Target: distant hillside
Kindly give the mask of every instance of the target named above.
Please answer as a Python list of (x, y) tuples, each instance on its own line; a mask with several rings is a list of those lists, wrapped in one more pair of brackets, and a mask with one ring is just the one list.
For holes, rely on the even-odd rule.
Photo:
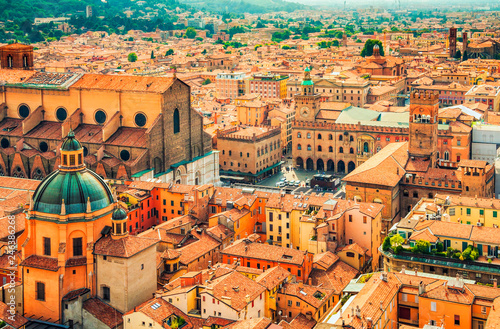
[(111, 17), (117, 14), (122, 15), (124, 10), (130, 9), (138, 13), (151, 11), (146, 8), (159, 9), (158, 5), (163, 8), (170, 9), (174, 9), (180, 5), (176, 0), (144, 0), (142, 1), (136, 0), (49, 0), (0, 0), (0, 21), (13, 20), (28, 20), (32, 21), (38, 17), (53, 17), (85, 15), (85, 10), (87, 5), (91, 5), (95, 16)]
[(199, 9), (205, 9), (213, 12), (224, 13), (250, 13), (255, 14), (276, 11), (284, 11), (291, 12), (296, 10), (309, 9), (312, 7), (297, 3), (280, 0), (245, 0), (220, 0), (216, 1), (202, 0), (180, 0), (180, 2)]

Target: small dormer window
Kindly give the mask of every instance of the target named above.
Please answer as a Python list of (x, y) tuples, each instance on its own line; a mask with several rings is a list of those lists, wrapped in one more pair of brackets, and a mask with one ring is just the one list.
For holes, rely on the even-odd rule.
[(82, 158), (82, 154), (80, 154), (82, 153), (78, 154), (78, 165), (84, 164), (83, 163)]
[(75, 155), (73, 154), (69, 156), (69, 163), (70, 161), (69, 165), (71, 166), (74, 166), (75, 164)]
[(63, 165), (66, 166), (67, 164), (67, 155), (63, 155)]

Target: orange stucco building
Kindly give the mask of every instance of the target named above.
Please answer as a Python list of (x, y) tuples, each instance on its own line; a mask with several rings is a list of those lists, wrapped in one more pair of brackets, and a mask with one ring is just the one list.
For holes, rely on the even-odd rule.
[(87, 169), (83, 161), (83, 149), (71, 131), (61, 147), (60, 166), (58, 170), (48, 175), (35, 192), (26, 212), (26, 228), (20, 239), (25, 241), (22, 250), (22, 266), (24, 310), (25, 316), (39, 318), (56, 322), (60, 321), (62, 312), (62, 300), (65, 295), (79, 289), (87, 289), (95, 293), (94, 279), (95, 275), (94, 260), (91, 247), (100, 237), (103, 230), (111, 221), (111, 216), (115, 207), (111, 191), (104, 181), (95, 173)]
[(221, 252), (222, 263), (229, 264), (235, 263), (235, 260), (240, 262), (241, 265), (252, 268), (263, 269), (269, 268), (277, 266), (281, 266), (293, 275), (297, 277), (297, 279), (305, 283), (312, 269), (313, 259), (313, 254), (308, 252), (260, 243), (252, 242), (246, 239), (241, 239)]

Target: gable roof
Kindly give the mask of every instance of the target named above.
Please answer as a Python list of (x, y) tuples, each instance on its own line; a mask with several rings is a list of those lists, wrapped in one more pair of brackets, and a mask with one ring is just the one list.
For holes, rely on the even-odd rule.
[(246, 307), (248, 304), (246, 296), (249, 296), (249, 302), (254, 300), (267, 289), (264, 286), (250, 279), (244, 275), (234, 270), (232, 273), (222, 276), (207, 284), (207, 289), (203, 293), (207, 293), (213, 296), (217, 299), (223, 301), (223, 297), (228, 297), (231, 301), (231, 307), (236, 310), (239, 311)]
[(307, 253), (299, 250), (271, 245), (262, 243), (256, 243), (243, 239), (235, 242), (233, 245), (229, 246), (220, 253), (235, 256), (258, 259), (262, 259), (276, 262), (299, 265), (302, 265)]
[(94, 246), (94, 253), (97, 254), (115, 257), (128, 258), (156, 244), (157, 242), (155, 239), (145, 238), (130, 235), (120, 239), (114, 239), (110, 236), (103, 237), (96, 242)]
[(173, 305), (169, 303), (162, 298), (158, 297), (149, 300), (138, 306), (131, 311), (127, 312), (125, 315), (131, 314), (135, 312), (139, 312), (145, 315), (153, 320), (164, 328), (171, 328), (163, 321), (173, 315), (184, 318), (186, 320), (186, 324), (182, 327), (188, 329), (194, 328), (190, 321), (189, 317), (179, 309)]
[(123, 314), (104, 302), (96, 298), (92, 298), (87, 300), (83, 303), (83, 308), (97, 319), (106, 325), (111, 328), (115, 328), (119, 326), (123, 323)]
[(389, 144), (358, 167), (353, 171), (343, 178), (343, 181), (348, 182), (366, 183), (371, 184), (385, 186), (396, 186), (404, 175), (405, 171), (404, 168), (408, 160), (408, 142), (398, 142)]

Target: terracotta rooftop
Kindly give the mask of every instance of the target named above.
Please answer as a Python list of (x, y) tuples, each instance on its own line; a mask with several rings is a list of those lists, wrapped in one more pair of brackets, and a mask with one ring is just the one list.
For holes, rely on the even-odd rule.
[(87, 300), (83, 303), (83, 308), (97, 319), (107, 325), (108, 327), (113, 328), (120, 326), (123, 322), (123, 317), (122, 319), (123, 314), (104, 302), (96, 298), (92, 298)]
[(245, 308), (248, 304), (246, 298), (247, 294), (249, 297), (249, 302), (253, 301), (265, 292), (266, 288), (260, 284), (252, 280), (236, 271), (233, 272), (217, 279), (207, 284), (207, 288), (204, 292), (211, 294), (218, 300), (222, 301), (224, 297), (229, 297), (231, 300), (231, 307), (236, 310), (239, 311)]
[(159, 327), (167, 328), (171, 327), (163, 322), (165, 320), (173, 315), (184, 318), (186, 320), (186, 324), (182, 328), (190, 329), (194, 327), (193, 326), (188, 317), (188, 316), (179, 309), (166, 301), (162, 298), (153, 298), (136, 307), (135, 309), (126, 313), (125, 316), (135, 312), (139, 312), (142, 313), (153, 320), (161, 326)]
[(0, 320), (2, 320), (6, 323), (8, 327), (16, 328), (25, 328), (24, 326), (28, 323), (27, 319), (21, 315), (17, 313), (14, 316), (9, 312), (10, 308), (9, 306), (2, 302), (0, 302)]
[[(392, 273), (387, 273), (387, 281), (383, 281), (380, 277), (380, 274), (376, 274), (370, 279), (356, 296), (351, 305), (359, 306), (362, 315), (361, 319), (357, 317), (351, 317), (343, 316), (344, 324), (349, 325), (356, 329), (364, 328), (367, 324), (365, 320), (368, 317), (372, 319), (373, 323), (377, 323), (384, 313), (381, 308), (385, 309), (389, 307), (389, 304), (397, 294), (401, 285), (401, 281)], [(341, 324), (342, 320), (338, 320), (336, 324)], [(346, 310), (345, 312), (350, 312), (350, 310)]]
[(46, 256), (31, 255), (23, 261), (21, 262), (21, 266), (37, 268), (52, 271), (57, 271), (59, 267), (57, 258), (46, 257)]
[(94, 246), (94, 253), (97, 254), (115, 257), (128, 258), (156, 244), (157, 240), (153, 239), (134, 236), (129, 235), (129, 236), (122, 238), (118, 239), (114, 239), (110, 236), (103, 237), (96, 242)]
[(266, 289), (271, 290), (277, 287), (281, 283), (286, 280), (291, 275), (288, 271), (278, 265), (267, 270), (256, 278), (255, 281), (266, 287)]
[(36, 71), (28, 70), (5, 69), (0, 69), (0, 84), (4, 83), (11, 84), (17, 84), (23, 82), (36, 73)]
[(313, 269), (310, 275), (311, 281), (312, 286), (319, 286), (321, 283), (321, 287), (333, 290), (335, 294), (341, 294), (342, 292), (352, 279), (353, 279), (357, 276), (359, 272), (354, 268), (342, 261), (338, 261), (332, 266), (326, 270), (319, 269), (317, 268)]
[(379, 152), (374, 155), (342, 179), (347, 182), (353, 182), (366, 183), (385, 186), (396, 186), (399, 182), (405, 173), (404, 168), (408, 159), (408, 142), (396, 142), (388, 145)]
[(427, 241), (431, 243), (436, 243), (438, 239), (438, 238), (431, 233), (428, 229), (426, 229), (413, 233), (409, 239), (409, 240), (414, 241), (423, 240)]
[(198, 258), (208, 253), (213, 251), (222, 244), (218, 241), (206, 234), (202, 234), (202, 235), (198, 237), (198, 241), (196, 241), (188, 245), (176, 250), (181, 253), (180, 262), (185, 265), (189, 264)]
[(308, 253), (299, 250), (287, 248), (261, 243), (251, 242), (243, 239), (235, 242), (234, 244), (224, 249), (221, 253), (233, 257), (241, 257), (259, 259), (289, 264), (302, 265)]
[(313, 268), (321, 268), (326, 270), (326, 269), (330, 268), (333, 264), (339, 260), (339, 256), (336, 255), (329, 251), (313, 255)]
[(330, 299), (332, 294), (334, 293), (334, 289), (329, 289), (322, 286), (320, 287), (315, 285), (313, 286), (307, 285), (300, 283), (287, 283), (283, 286), (283, 290), (278, 293), (284, 295), (297, 297), (310, 305), (314, 308), (318, 308), (326, 301)]
[(170, 87), (174, 80), (173, 78), (153, 77), (126, 76), (122, 75), (110, 75), (86, 74), (79, 79), (76, 83), (72, 85), (72, 88), (81, 89), (94, 89), (116, 91), (146, 92), (151, 93), (165, 93)]

